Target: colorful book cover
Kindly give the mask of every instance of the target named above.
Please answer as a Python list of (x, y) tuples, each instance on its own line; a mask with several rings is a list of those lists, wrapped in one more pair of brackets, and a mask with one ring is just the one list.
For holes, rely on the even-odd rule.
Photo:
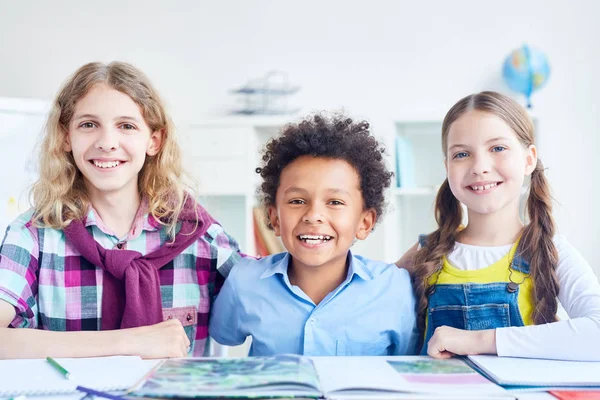
[(200, 398), (226, 397), (230, 398), (279, 397), (292, 397), (299, 396), (316, 398), (320, 396), (318, 379), (313, 365), (310, 359), (292, 355), (284, 355), (272, 357), (233, 358), (201, 358), (171, 359), (163, 362), (129, 393), (134, 396), (152, 397)]

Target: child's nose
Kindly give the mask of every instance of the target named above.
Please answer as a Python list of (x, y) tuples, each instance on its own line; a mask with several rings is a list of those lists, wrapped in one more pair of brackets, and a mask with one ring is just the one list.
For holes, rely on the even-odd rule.
[(115, 131), (109, 128), (101, 129), (100, 135), (96, 143), (96, 148), (105, 151), (115, 151), (118, 147), (118, 137)]
[(324, 219), (323, 214), (319, 207), (313, 205), (313, 206), (310, 207), (304, 215), (303, 220), (306, 223), (312, 223), (310, 224), (318, 223), (322, 223)]
[(478, 155), (473, 157), (473, 162), (471, 167), (471, 171), (473, 175), (477, 175), (486, 174), (490, 172), (491, 168), (491, 160), (489, 156), (485, 155)]

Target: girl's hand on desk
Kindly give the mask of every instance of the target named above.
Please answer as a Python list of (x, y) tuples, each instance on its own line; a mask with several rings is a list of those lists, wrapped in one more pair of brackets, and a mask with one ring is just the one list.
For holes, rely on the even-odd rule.
[(129, 329), (130, 334), (124, 337), (126, 349), (128, 354), (138, 355), (146, 359), (187, 357), (190, 342), (179, 319), (172, 319), (153, 325)]
[(434, 358), (441, 358), (439, 359), (449, 358), (455, 355), (495, 354), (497, 354), (495, 334), (495, 329), (472, 331), (458, 329), (446, 326), (437, 327), (428, 344), (428, 355)]

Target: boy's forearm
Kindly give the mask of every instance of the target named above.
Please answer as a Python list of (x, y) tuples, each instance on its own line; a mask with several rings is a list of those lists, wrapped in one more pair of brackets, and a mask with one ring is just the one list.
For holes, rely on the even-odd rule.
[(18, 329), (0, 328), (0, 359), (27, 358), (63, 357), (85, 357), (119, 355), (128, 355), (124, 340), (126, 330), (61, 332), (24, 328)]

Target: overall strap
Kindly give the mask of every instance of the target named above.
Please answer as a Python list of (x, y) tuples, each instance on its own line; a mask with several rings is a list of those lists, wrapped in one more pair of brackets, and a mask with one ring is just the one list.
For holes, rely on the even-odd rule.
[(526, 274), (530, 274), (530, 267), (529, 260), (525, 259), (523, 249), (523, 244), (521, 240), (512, 259), (510, 267), (514, 270)]

